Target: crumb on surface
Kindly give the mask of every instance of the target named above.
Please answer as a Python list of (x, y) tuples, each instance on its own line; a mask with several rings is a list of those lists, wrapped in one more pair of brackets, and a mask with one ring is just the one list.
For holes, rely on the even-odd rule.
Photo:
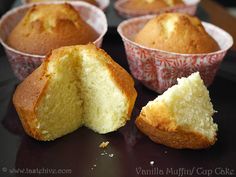
[(150, 165), (154, 165), (154, 161), (150, 161)]
[(105, 141), (107, 142), (103, 142), (98, 146), (101, 148), (105, 148), (109, 145), (109, 141)]
[(113, 154), (109, 154), (109, 157), (113, 157), (115, 155)]

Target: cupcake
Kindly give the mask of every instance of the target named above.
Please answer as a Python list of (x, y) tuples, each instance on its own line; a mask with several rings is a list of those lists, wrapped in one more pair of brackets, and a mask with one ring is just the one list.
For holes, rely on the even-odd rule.
[[(56, 1), (61, 1), (59, 0), (25, 0), (26, 3), (30, 3), (41, 2)], [(93, 5), (98, 6), (98, 2), (97, 4), (96, 0), (78, 0), (81, 1), (87, 2)], [(67, 0), (67, 1), (71, 1), (69, 0)], [(66, 1), (64, 0), (62, 0), (64, 1)]]
[(70, 4), (41, 4), (35, 5), (30, 8), (22, 19), (11, 32), (7, 39), (7, 44), (13, 48), (22, 52), (39, 55), (45, 55), (53, 49), (63, 46), (73, 45), (78, 44), (86, 44), (95, 41), (98, 36), (97, 32), (88, 24), (80, 17), (79, 12), (74, 9)]
[(125, 48), (130, 70), (133, 76), (151, 90), (162, 93), (177, 82), (177, 78), (185, 77), (195, 72), (199, 72), (206, 86), (208, 86), (212, 83), (222, 61), (228, 49), (232, 46), (233, 42), (231, 35), (216, 26), (205, 22), (201, 22), (196, 18), (181, 14), (171, 14), (167, 13), (157, 17), (153, 15), (139, 17), (124, 21), (118, 26), (118, 31), (122, 38)]
[(131, 10), (147, 10), (147, 11), (160, 9), (164, 8), (171, 7), (178, 5), (182, 5), (185, 3), (181, 0), (127, 0), (122, 6), (123, 8)]
[[(40, 65), (48, 52), (54, 48), (65, 45), (72, 45), (80, 43), (86, 43), (93, 42), (97, 47), (101, 47), (104, 36), (107, 30), (107, 21), (104, 12), (97, 7), (81, 1), (73, 1), (65, 3), (66, 2), (43, 2), (23, 5), (13, 9), (4, 14), (0, 20), (0, 41), (3, 46), (14, 73), (19, 80), (23, 80), (34, 70)], [(43, 7), (47, 5), (47, 10), (43, 12)], [(16, 36), (17, 33), (24, 36)], [(53, 4), (56, 8), (52, 9)], [(43, 13), (48, 15), (46, 17)], [(27, 14), (28, 18), (24, 16)], [(27, 39), (29, 36), (31, 40)], [(52, 40), (50, 43), (48, 39)]]
[(176, 12), (187, 13), (191, 15), (194, 15), (196, 11), (197, 7), (198, 4), (200, 0), (120, 0), (115, 2), (114, 6), (120, 16), (127, 18), (152, 14), (159, 14), (167, 12)]
[(219, 50), (219, 46), (215, 40), (207, 33), (200, 21), (197, 17), (193, 17), (186, 14), (176, 13), (166, 13), (158, 16), (148, 21), (146, 25), (139, 31), (134, 40), (135, 42), (147, 47), (166, 51), (171, 52), (186, 54), (194, 54), (215, 52), (215, 51)]

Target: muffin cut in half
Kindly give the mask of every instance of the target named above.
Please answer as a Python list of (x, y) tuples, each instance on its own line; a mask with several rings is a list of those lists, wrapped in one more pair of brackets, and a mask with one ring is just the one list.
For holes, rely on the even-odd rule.
[(206, 148), (212, 145), (216, 142), (216, 138), (217, 124), (213, 123), (213, 119), (212, 116), (214, 113), (213, 105), (210, 101), (209, 93), (202, 80), (198, 72), (194, 73), (187, 78), (178, 79), (178, 84), (173, 86), (161, 95), (154, 100), (149, 102), (142, 110), (135, 122), (137, 126), (142, 132), (150, 137), (150, 139), (157, 143), (163, 144), (170, 147), (179, 149), (188, 148), (193, 149), (197, 149)]
[(45, 60), (42, 65), (24, 80), (17, 88), (13, 97), (13, 102), (26, 132), (31, 136), (39, 140), (53, 140), (77, 129), (83, 125), (97, 132), (102, 134), (114, 131), (123, 126), (129, 118), (137, 95), (134, 86), (133, 78), (120, 66), (116, 63), (102, 50), (97, 48), (92, 44), (87, 45), (82, 45), (66, 47), (54, 50)]

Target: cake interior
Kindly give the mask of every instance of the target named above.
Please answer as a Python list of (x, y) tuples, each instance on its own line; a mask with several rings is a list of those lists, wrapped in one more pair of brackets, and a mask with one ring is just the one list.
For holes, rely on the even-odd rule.
[(191, 75), (187, 78), (178, 79), (178, 84), (170, 88), (160, 96), (159, 96), (153, 101), (148, 104), (149, 105), (155, 104), (156, 102), (160, 102), (164, 103), (167, 107), (171, 116), (168, 118), (176, 123), (176, 125), (187, 131), (193, 131), (201, 134), (207, 137), (211, 141), (213, 141), (216, 135), (217, 128), (217, 124), (213, 123), (213, 119), (212, 116), (214, 112), (213, 106), (210, 100), (209, 93), (202, 80), (198, 72)]
[(44, 95), (40, 101), (36, 110), (38, 121), (38, 127), (44, 136), (46, 140), (51, 140), (71, 132), (83, 125), (99, 133), (105, 133), (113, 131), (124, 125), (127, 119), (127, 99), (111, 77), (111, 73), (104, 64), (104, 60), (107, 60), (101, 55), (97, 55), (91, 51), (85, 49), (80, 51), (76, 50), (69, 52), (65, 52), (62, 57), (51, 60), (48, 64), (48, 71), (47, 75), (50, 77), (45, 97)]

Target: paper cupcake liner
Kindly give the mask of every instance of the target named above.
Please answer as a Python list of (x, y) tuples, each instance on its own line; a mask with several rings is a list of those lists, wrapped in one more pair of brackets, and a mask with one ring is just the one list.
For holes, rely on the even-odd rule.
[(142, 82), (145, 86), (159, 93), (162, 93), (177, 82), (177, 78), (185, 77), (190, 75), (192, 73), (199, 71), (202, 78), (206, 86), (209, 86), (213, 81), (217, 71), (227, 51), (233, 44), (233, 39), (228, 33), (221, 29), (209, 23), (203, 22), (203, 25), (208, 33), (216, 40), (219, 45), (221, 49), (218, 51), (206, 54), (181, 54), (163, 51), (161, 50), (148, 48), (138, 44), (132, 41), (133, 37), (140, 31), (147, 21), (155, 16), (144, 16), (127, 20), (121, 23), (118, 27), (118, 31), (122, 38), (125, 47), (127, 58), (132, 75), (138, 80)]
[(127, 0), (119, 0), (114, 3), (114, 7), (117, 11), (119, 15), (125, 18), (128, 18), (140, 16), (154, 14), (159, 14), (167, 12), (175, 12), (186, 13), (191, 15), (195, 15), (197, 8), (198, 3), (199, 5), (200, 0), (184, 0), (185, 5), (178, 5), (171, 7), (154, 10), (133, 10), (124, 8), (123, 5)]
[[(18, 79), (23, 80), (39, 66), (42, 62), (45, 56), (40, 55), (36, 55), (30, 54), (15, 50), (6, 44), (5, 42), (8, 36), (12, 30), (16, 25), (22, 18), (26, 12), (34, 4), (28, 4), (15, 8), (8, 12), (1, 18), (0, 23), (0, 41), (4, 48), (14, 73)], [(104, 13), (99, 8), (84, 2), (79, 1), (75, 2), (66, 2), (71, 4), (74, 8), (80, 12), (80, 17), (84, 20), (89, 24), (96, 30), (99, 35), (99, 37), (93, 42), (97, 47), (101, 47), (103, 39), (108, 27), (106, 17)], [(65, 2), (45, 2), (43, 3), (36, 3), (39, 4), (59, 4)]]
[[(110, 2), (110, 0), (96, 0), (97, 3), (99, 8), (104, 11), (105, 11), (105, 9), (109, 6)], [(29, 2), (29, 0), (21, 0), (21, 3), (24, 4), (28, 4)], [(56, 0), (59, 1), (66, 1), (64, 2), (69, 1), (81, 1), (79, 0)], [(55, 0), (51, 0), (51, 2), (55, 2)], [(47, 1), (50, 2), (50, 0)]]

